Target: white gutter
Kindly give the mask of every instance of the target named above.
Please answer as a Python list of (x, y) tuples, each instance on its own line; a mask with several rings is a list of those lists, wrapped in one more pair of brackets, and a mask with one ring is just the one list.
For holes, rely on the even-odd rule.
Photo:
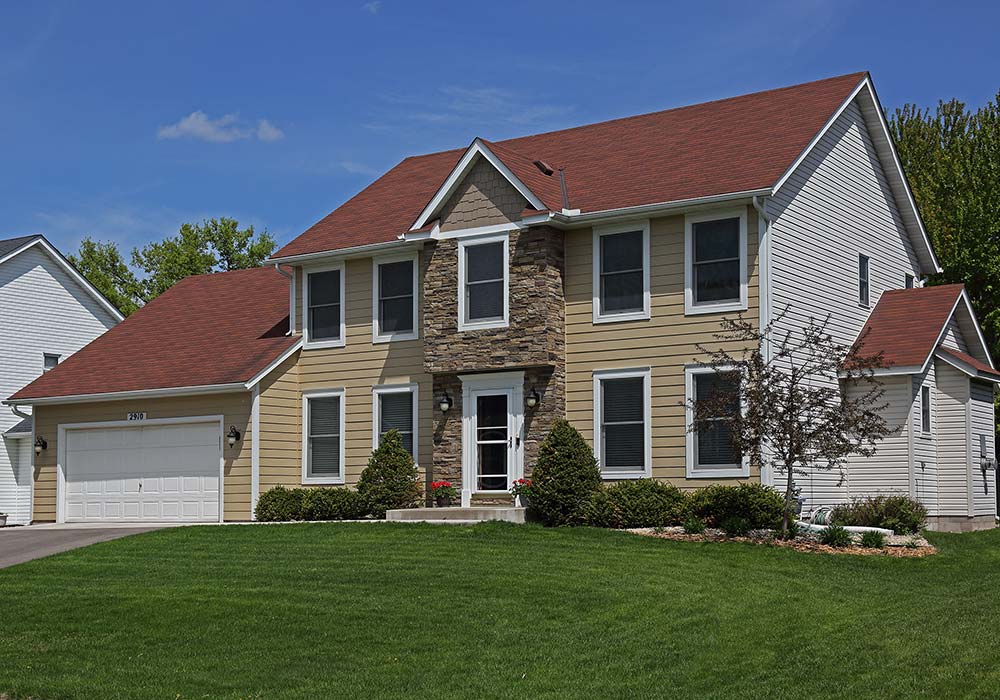
[(646, 216), (650, 216), (661, 212), (665, 212), (702, 205), (708, 205), (742, 199), (751, 199), (756, 196), (766, 196), (771, 194), (771, 188), (750, 190), (650, 204), (569, 215), (561, 213), (555, 213), (551, 215), (551, 220), (568, 225), (584, 225), (602, 220)]
[(140, 398), (154, 398), (178, 396), (198, 395), (246, 391), (247, 387), (243, 382), (234, 383), (180, 387), (172, 387), (156, 389), (58, 396), (50, 396), (34, 398), (25, 398), (14, 400), (3, 400), (3, 404), (10, 406), (19, 405), (41, 405), (124, 400)]
[(392, 241), (328, 250), (298, 255), (268, 258), (268, 262), (276, 264), (281, 263), (302, 263), (317, 259), (352, 257), (356, 256), (361, 257), (371, 252), (388, 248), (403, 247), (411, 242), (397, 239)]

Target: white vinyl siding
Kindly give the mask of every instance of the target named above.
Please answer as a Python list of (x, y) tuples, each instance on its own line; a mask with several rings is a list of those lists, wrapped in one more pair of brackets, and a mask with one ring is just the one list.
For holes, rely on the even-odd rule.
[[(910, 494), (910, 476), (909, 435), (906, 422), (911, 415), (912, 395), (912, 382), (910, 376), (888, 377), (883, 380), (885, 392), (883, 400), (888, 405), (882, 414), (891, 432), (879, 445), (876, 454), (871, 457), (854, 456), (849, 459), (848, 468), (849, 472), (844, 482), (845, 492), (844, 499), (883, 494)], [(829, 477), (840, 478), (839, 470), (823, 473), (822, 482), (819, 478), (809, 481), (809, 489), (803, 488), (803, 493), (811, 507), (820, 503), (820, 488), (829, 483)], [(868, 390), (866, 385), (848, 387), (849, 392), (862, 392)]]
[(995, 433), (993, 391), (993, 385), (972, 380), (970, 388), (971, 392), (971, 452), (973, 496), (973, 514), (977, 516), (996, 514), (996, 474), (993, 470), (982, 471), (982, 458), (995, 459)]
[(967, 413), (969, 400), (969, 377), (946, 363), (938, 362), (936, 368), (937, 372), (936, 411), (938, 456), (938, 514), (946, 516), (969, 516), (969, 482)]
[(29, 523), (31, 519), (32, 475), (32, 440), (26, 437), (18, 439), (0, 438), (0, 512), (8, 514), (7, 524), (12, 525), (17, 524), (21, 525)]
[[(852, 344), (884, 290), (902, 288), (905, 274), (921, 275), (916, 256), (861, 113), (856, 104), (849, 105), (766, 207), (770, 218), (770, 310), (775, 317), (787, 308), (787, 313), (775, 329), (777, 335), (803, 327), (810, 317), (823, 319), (830, 315), (828, 329), (837, 342)], [(836, 470), (802, 478), (808, 507), (841, 502), (848, 498), (848, 481)], [(858, 304), (858, 252), (869, 255), (869, 308)], [(889, 470), (898, 470), (895, 456), (889, 447), (870, 460), (875, 463), (886, 460)], [(902, 402), (909, 413), (909, 400)], [(896, 484), (900, 481), (894, 476), (889, 480)]]
[[(915, 498), (925, 505), (932, 513), (937, 511), (937, 448), (936, 433), (938, 429), (938, 420), (936, 414), (937, 392), (935, 388), (937, 362), (930, 362), (926, 374), (912, 377), (913, 413), (910, 428), (913, 435), (913, 489)], [(931, 388), (931, 432), (927, 434), (923, 433), (921, 411), (922, 406), (921, 391), (925, 386)]]
[(949, 322), (941, 343), (945, 347), (969, 354), (969, 350), (957, 319), (953, 316)]

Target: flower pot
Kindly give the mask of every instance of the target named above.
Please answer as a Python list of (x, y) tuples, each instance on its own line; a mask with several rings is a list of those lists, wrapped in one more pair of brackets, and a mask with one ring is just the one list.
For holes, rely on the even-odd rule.
[(435, 500), (437, 507), (451, 507), (451, 496), (438, 496)]
[(520, 507), (527, 508), (529, 505), (529, 500), (527, 495), (517, 495), (515, 498), (515, 506)]

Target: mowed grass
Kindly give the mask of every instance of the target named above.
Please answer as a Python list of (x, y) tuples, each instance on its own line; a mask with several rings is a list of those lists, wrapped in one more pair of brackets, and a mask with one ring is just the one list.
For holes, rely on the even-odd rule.
[(984, 697), (1000, 693), (998, 627), (1000, 617), (1000, 532), (931, 536), (941, 553), (923, 560), (807, 554), (763, 546), (669, 542), (610, 531), (487, 524), (474, 527), (370, 524), (305, 524), (255, 527), (193, 527), (159, 531), (94, 546), (0, 571), (0, 689), (17, 697), (74, 698), (595, 697)]

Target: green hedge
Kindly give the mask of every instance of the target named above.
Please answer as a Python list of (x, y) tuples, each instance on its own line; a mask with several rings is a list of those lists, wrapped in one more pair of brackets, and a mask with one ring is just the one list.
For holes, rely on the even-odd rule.
[(831, 520), (835, 524), (846, 526), (858, 526), (879, 527), (893, 530), (896, 534), (905, 534), (918, 533), (924, 526), (927, 516), (927, 510), (922, 504), (907, 496), (896, 495), (892, 496), (876, 496), (856, 499), (849, 504), (838, 506), (833, 511)]
[(687, 500), (685, 494), (673, 485), (649, 479), (642, 479), (633, 481), (622, 481), (603, 488), (596, 492), (591, 502), (588, 517), (589, 524), (593, 526), (615, 528), (662, 527), (680, 524), (685, 520)]
[(705, 522), (710, 526), (736, 530), (737, 521), (744, 521), (752, 529), (773, 529), (780, 528), (783, 517), (784, 500), (779, 492), (771, 488), (757, 484), (741, 484), (732, 486), (724, 485), (713, 485), (697, 491), (690, 495), (689, 506), (690, 513)]
[(344, 488), (329, 488), (325, 487), (288, 489), (282, 486), (277, 486), (260, 495), (255, 512), (257, 521), (273, 522), (290, 521), (317, 521), (359, 519), (369, 514), (363, 498), (355, 491)]

